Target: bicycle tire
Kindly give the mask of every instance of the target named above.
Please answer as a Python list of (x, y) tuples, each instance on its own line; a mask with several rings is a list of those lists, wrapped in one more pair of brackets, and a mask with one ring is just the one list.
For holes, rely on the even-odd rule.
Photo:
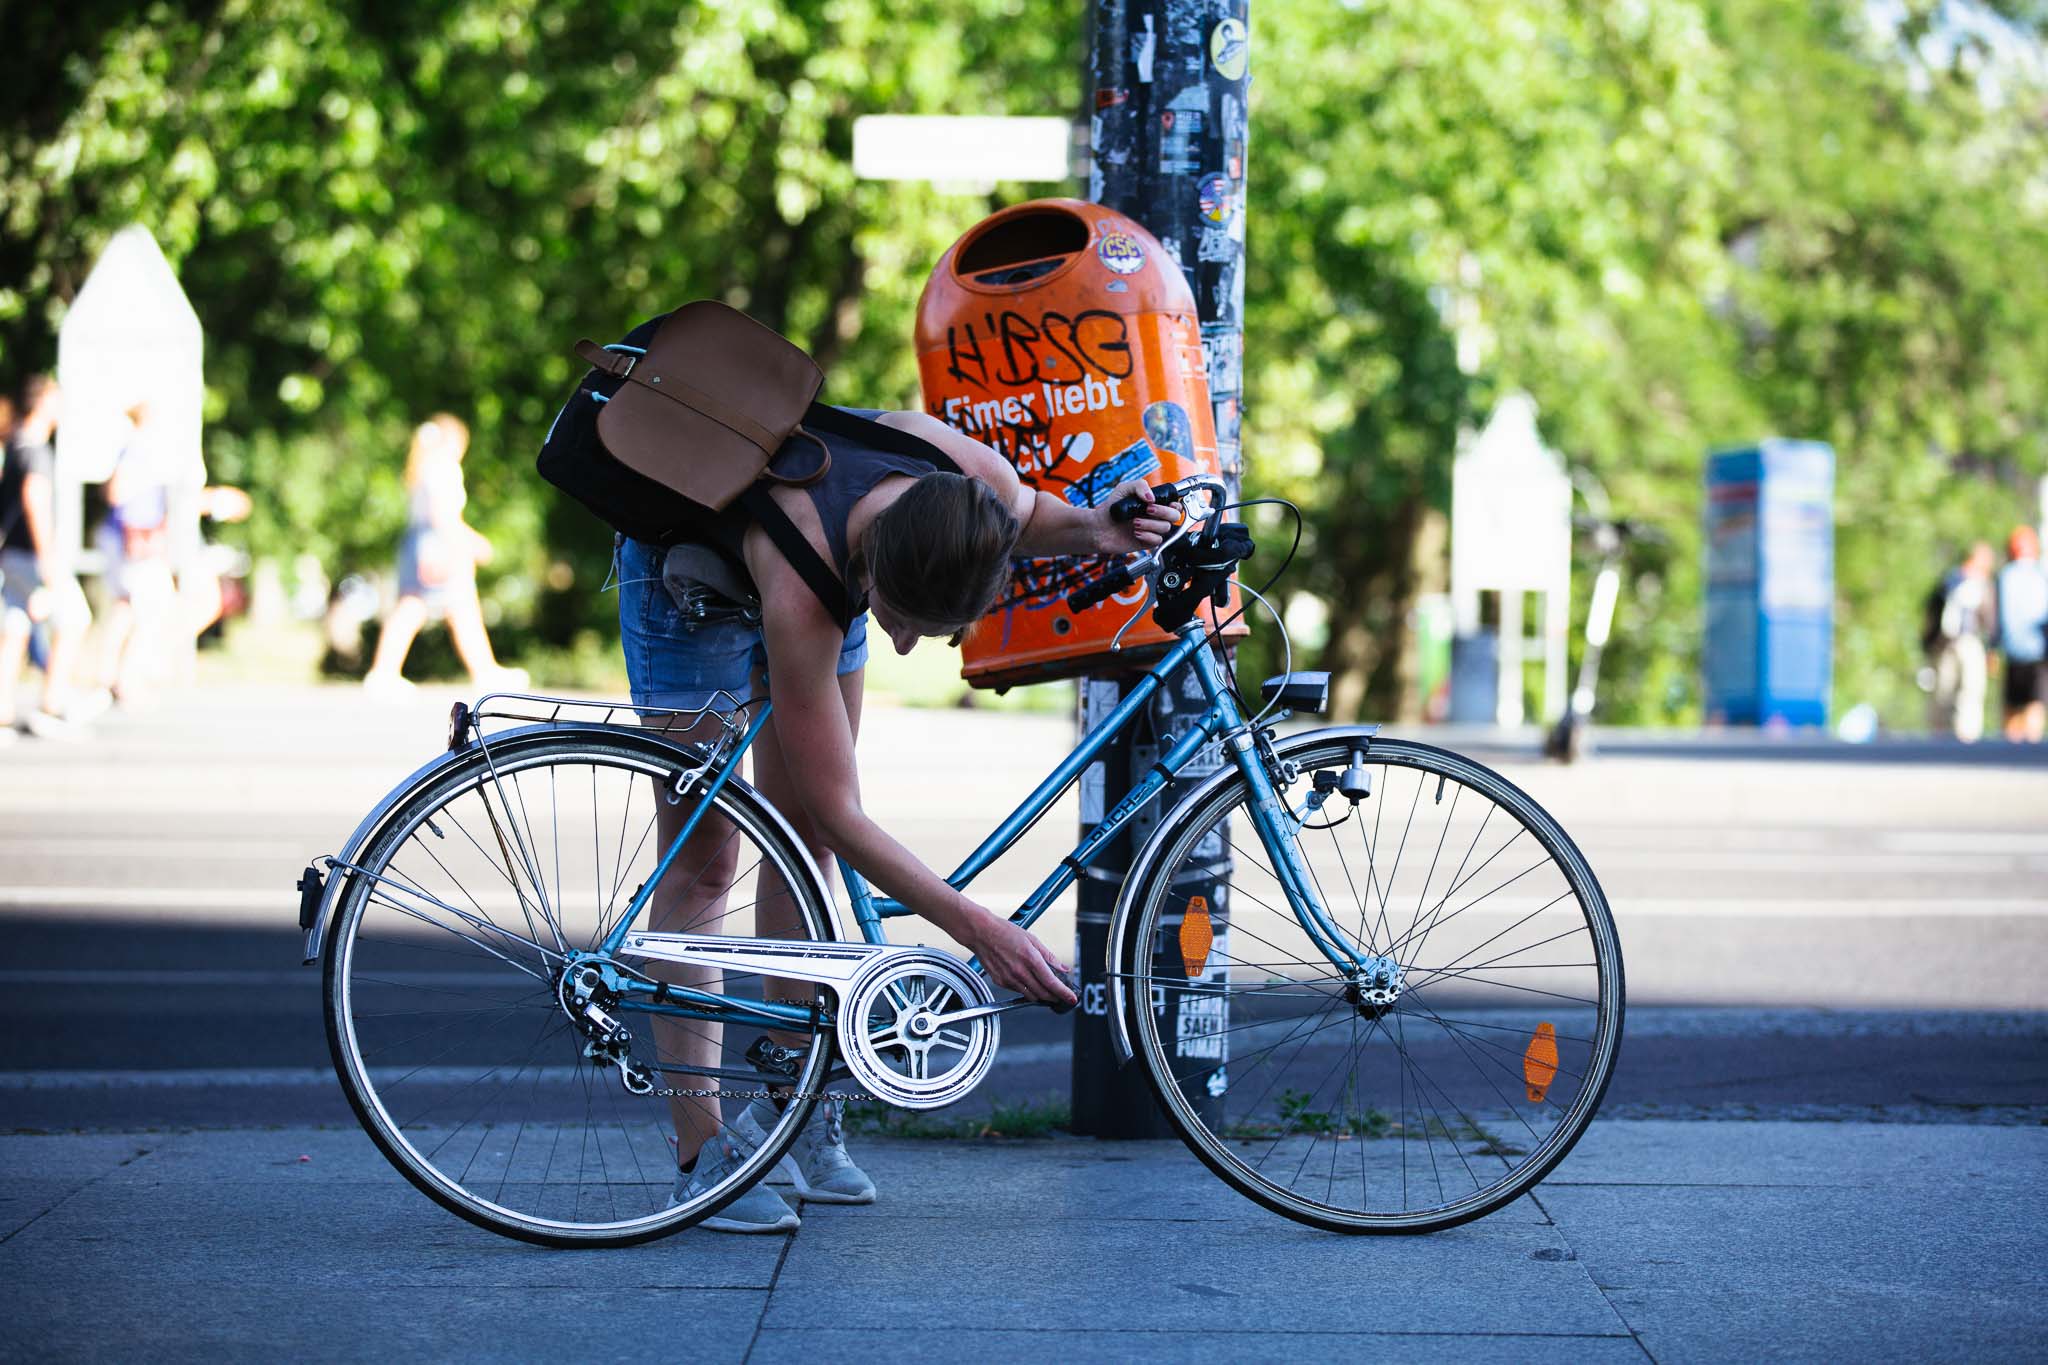
[[(1157, 991), (1166, 993), (1167, 1013), (1173, 1013), (1175, 989), (1186, 999), (1209, 987), (1193, 985), (1194, 967), (1187, 965), (1188, 980), (1174, 981), (1157, 965), (1168, 941), (1161, 934), (1173, 932), (1173, 901), (1177, 893), (1186, 907), (1192, 895), (1173, 891), (1178, 868), (1183, 885), (1199, 885), (1188, 879), (1190, 854), (1234, 810), (1242, 810), (1249, 791), (1242, 777), (1234, 774), (1219, 785), (1194, 794), (1167, 816), (1159, 856), (1149, 861), (1145, 882), (1133, 893), (1131, 927), (1123, 937), (1119, 960), (1111, 965), (1131, 985), (1124, 995), (1124, 1021), (1136, 1051), (1144, 1060), (1147, 1081), (1182, 1140), (1212, 1171), (1238, 1191), (1262, 1205), (1297, 1221), (1339, 1232), (1359, 1234), (1410, 1234), (1438, 1231), (1489, 1214), (1529, 1191), (1555, 1168), (1582, 1135), (1598, 1108), (1618, 1057), (1625, 1003), (1625, 987), (1620, 950), (1606, 897), (1580, 851), (1565, 832), (1535, 801), (1501, 775), (1458, 755), (1434, 747), (1403, 740), (1371, 738), (1365, 731), (1321, 730), (1287, 738), (1275, 745), (1278, 758), (1300, 766), (1303, 779), (1315, 770), (1334, 771), (1350, 767), (1353, 755), (1363, 749), (1367, 770), (1378, 768), (1381, 776), (1368, 800), (1380, 801), (1374, 812), (1390, 808), (1388, 801), (1409, 799), (1405, 785), (1387, 776), (1395, 772), (1415, 773), (1415, 792), (1408, 810), (1409, 824), (1400, 836), (1403, 849), (1413, 828), (1414, 812), (1431, 779), (1436, 779), (1436, 806), (1441, 810), (1444, 787), (1451, 782), (1459, 783), (1460, 790), (1478, 792), (1516, 821), (1520, 829), (1499, 847), (1504, 849), (1527, 833), (1557, 867), (1561, 880), (1579, 908), (1594, 956), (1592, 978), (1597, 984), (1597, 1003), (1592, 1013), (1590, 1035), (1562, 1035), (1590, 1042), (1576, 1071), (1568, 1063), (1553, 1066), (1548, 1075), (1552, 1084), (1558, 1076), (1572, 1075), (1570, 1105), (1559, 1114), (1549, 1132), (1540, 1134), (1535, 1146), (1517, 1153), (1513, 1148), (1520, 1135), (1504, 1142), (1461, 1108), (1452, 1105), (1462, 1126), (1484, 1137), (1483, 1143), (1458, 1130), (1459, 1126), (1443, 1118), (1429, 1087), (1437, 1086), (1437, 1094), (1448, 1100), (1452, 1095), (1416, 1065), (1405, 1040), (1408, 1022), (1397, 1018), (1404, 1012), (1400, 999), (1367, 1021), (1365, 1040), (1369, 1047), (1375, 1040), (1375, 1030), (1395, 1055), (1393, 1071), (1401, 1077), (1400, 1121), (1381, 1123), (1390, 1116), (1359, 1101), (1355, 1119), (1347, 1107), (1333, 1123), (1331, 1110), (1312, 1108), (1321, 1092), (1311, 1093), (1306, 1101), (1296, 1101), (1291, 1121), (1288, 1117), (1287, 1096), (1294, 1091), (1284, 1089), (1276, 1106), (1278, 1121), (1256, 1116), (1228, 1119), (1222, 1105), (1241, 1078), (1231, 1073), (1231, 1060), (1218, 1061), (1216, 1073), (1228, 1082), (1215, 1108), (1215, 1119), (1204, 1118), (1199, 1101), (1188, 1094), (1189, 1084), (1206, 1060), (1191, 1071), (1184, 1060), (1176, 1064), (1173, 1049), (1185, 1046), (1185, 1040), (1170, 1041), (1163, 1035)], [(1402, 964), (1403, 979), (1420, 1029), (1436, 1026), (1451, 1046), (1443, 1051), (1449, 1056), (1461, 1056), (1504, 1102), (1509, 1099), (1497, 1082), (1503, 1077), (1488, 1075), (1489, 1065), (1508, 1072), (1502, 1040), (1476, 1030), (1507, 1027), (1505, 1023), (1490, 1023), (1460, 1016), (1448, 1022), (1424, 1002), (1432, 989), (1472, 990), (1474, 984), (1453, 961), (1453, 968), (1435, 969), (1410, 961)], [(1328, 1198), (1314, 1199), (1253, 1167), (1231, 1145), (1252, 1148), (1272, 1137), (1271, 1150), (1291, 1140), (1298, 1148), (1306, 1137), (1309, 1154), (1317, 1150), (1315, 1132), (1332, 1133), (1328, 1187), (1334, 1193), (1339, 1159), (1337, 1144), (1351, 1142), (1353, 1154), (1344, 1155), (1345, 1177), (1348, 1184), (1350, 1163), (1357, 1163), (1361, 1208), (1338, 1207)], [(1296, 1007), (1300, 1017), (1313, 1020), (1305, 1026), (1296, 1021), (1292, 1033), (1281, 1032), (1282, 1046), (1293, 1042), (1296, 1057), (1307, 1051), (1316, 1035), (1349, 1023), (1343, 1011), (1362, 1016), (1379, 1006), (1346, 998), (1337, 983), (1344, 980), (1323, 959), (1322, 966), (1329, 971), (1330, 981), (1321, 991), (1314, 990), (1320, 983), (1291, 964), (1256, 964), (1284, 981), (1282, 985), (1265, 985), (1245, 994), (1292, 997), (1297, 991), (1329, 1001), (1322, 1014), (1310, 1016), (1314, 1002)], [(1410, 1150), (1411, 1132), (1419, 1129), (1436, 1172), (1438, 1191), (1446, 1196), (1435, 1207), (1374, 1210), (1363, 1207), (1373, 1197), (1369, 1188), (1374, 1164), (1373, 1145), (1397, 1129), (1400, 1135), (1400, 1156), (1380, 1159), (1380, 1168), (1399, 1167), (1402, 1204), (1410, 1200), (1410, 1168), (1417, 1164)], [(1465, 872), (1466, 863), (1461, 863), (1449, 892), (1429, 912), (1431, 921), (1413, 920), (1405, 933), (1397, 935), (1390, 923), (1385, 946), (1419, 954), (1425, 951), (1436, 931), (1495, 893), (1489, 889), (1450, 914), (1443, 913), (1451, 898), (1479, 874), (1456, 879)], [(1468, 1153), (1481, 1154), (1481, 1175), (1488, 1160), (1509, 1161), (1514, 1155), (1527, 1158), (1504, 1169), (1499, 1180), (1484, 1183), (1475, 1173), (1473, 1191), (1451, 1199), (1442, 1182), (1442, 1168), (1451, 1164), (1448, 1158), (1438, 1167), (1436, 1138), (1440, 1136), (1453, 1148), (1468, 1173), (1473, 1171)], [(1537, 1066), (1526, 1093), (1540, 1115), (1544, 1105), (1551, 1105), (1547, 1086), (1539, 1101), (1533, 1086), (1544, 1077), (1538, 1045), (1532, 1032), (1523, 1066), (1525, 1078), (1530, 1076), (1528, 1058), (1534, 1058)], [(1229, 915), (1244, 913), (1264, 917), (1266, 906), (1245, 910), (1244, 889), (1233, 882), (1226, 883), (1226, 892), (1235, 896)], [(1427, 903), (1438, 861), (1433, 858), (1417, 899), (1418, 911)], [(1223, 980), (1253, 975), (1243, 969), (1246, 963), (1225, 961)], [(1368, 919), (1373, 903), (1368, 899), (1360, 922), (1362, 942), (1375, 933)], [(1244, 852), (1244, 841), (1226, 833), (1229, 852), (1224, 855), (1234, 860)], [(1233, 1013), (1227, 1030), (1243, 1032), (1272, 1027), (1263, 1023), (1240, 1025)], [(1500, 993), (1532, 991), (1524, 982), (1543, 978), (1524, 977), (1514, 984), (1502, 984)], [(1419, 1102), (1412, 1112), (1408, 1097), (1410, 1082), (1432, 1112), (1425, 1115)], [(1539, 1008), (1555, 1005), (1553, 1012), (1563, 1016), (1564, 994), (1534, 990), (1534, 995), (1558, 994), (1558, 1002), (1540, 1002)], [(1400, 876), (1398, 851), (1394, 868), (1385, 872), (1385, 886), (1390, 893)], [(1346, 1101), (1358, 1091), (1359, 1061), (1354, 1061)], [(1465, 926), (1471, 936), (1484, 930), (1490, 910), (1482, 912), (1478, 923)], [(1265, 857), (1264, 843), (1254, 833), (1249, 840), (1253, 849)], [(1577, 970), (1580, 964), (1515, 964)], [(1453, 821), (1446, 817), (1438, 849), (1446, 842)], [(1294, 1173), (1298, 1177), (1308, 1168), (1309, 1155), (1304, 1154)], [(1322, 876), (1311, 863), (1310, 872), (1322, 896)], [(1267, 940), (1255, 940), (1266, 945), (1256, 955), (1269, 956), (1274, 944)], [(1228, 983), (1221, 989), (1226, 999), (1245, 1000), (1244, 994), (1233, 997)], [(1378, 903), (1384, 922), (1389, 895), (1382, 895)], [(1311, 823), (1299, 833), (1334, 827), (1318, 823)], [(1480, 1089), (1459, 1076), (1460, 1091)], [(1503, 1021), (1513, 1018), (1516, 1011), (1512, 1009), (1494, 1015)], [(1247, 1140), (1241, 1135), (1248, 1130), (1257, 1130), (1257, 1139)], [(1496, 976), (1510, 968), (1490, 962)], [(1480, 821), (1481, 834), (1492, 817), (1488, 812)], [(1287, 1074), (1290, 1063), (1274, 1063), (1280, 1071)], [(1382, 1021), (1395, 1017), (1398, 1021), (1391, 1029)], [(1272, 1008), (1271, 998), (1253, 1004)], [(1453, 818), (1458, 808), (1458, 798), (1450, 805)], [(1313, 1131), (1304, 1116), (1316, 1117)], [(1314, 1067), (1290, 1074), (1314, 1074)], [(1153, 955), (1146, 954), (1146, 945), (1155, 945)], [(1269, 1092), (1277, 1082), (1277, 1077), (1266, 1084)], [(1300, 800), (1301, 790), (1298, 782), (1294, 800)], [(1383, 1173), (1382, 1184), (1390, 1183), (1391, 1176)], [(1288, 1132), (1288, 1123), (1297, 1125), (1297, 1131)], [(1553, 1045), (1560, 1041), (1553, 1026)], [(1277, 913), (1270, 917), (1277, 923), (1283, 918)], [(1256, 1042), (1261, 1035), (1253, 1031), (1251, 1041)], [(1210, 843), (1209, 848), (1222, 849), (1223, 845)], [(1554, 1052), (1550, 1059), (1554, 1064), (1560, 1060)], [(1305, 958), (1301, 967), (1314, 967)], [(1345, 877), (1353, 875), (1347, 863)], [(1466, 862), (1476, 855), (1467, 851)], [(1471, 1141), (1470, 1149), (1458, 1144)], [(1576, 1051), (1576, 1043), (1564, 1044)], [(1431, 1019), (1421, 1018), (1425, 1009)]]
[[(611, 1217), (548, 1217), (504, 1202), (505, 1184), (536, 1184), (548, 1190), (565, 1125), (559, 1125), (539, 1182), (510, 1180), (528, 1122), (521, 1120), (494, 1198), (470, 1186), (475, 1157), (459, 1176), (426, 1152), (390, 1106), (397, 1087), (380, 1077), (365, 1058), (365, 1014), (357, 1009), (358, 996), (404, 989), (357, 968), (367, 957), (363, 927), (372, 907), (384, 903), (383, 921), (416, 919), (423, 902), (410, 874), (393, 871), (401, 852), (426, 829), (450, 846), (449, 829), (464, 830), (457, 803), (470, 798), (472, 812), (485, 812), (508, 864), (506, 871), (523, 914), (530, 913), (527, 900), (545, 901), (549, 869), (514, 849), (521, 835), (505, 840), (503, 827), (525, 820), (524, 835), (540, 847), (530, 809), (538, 803), (538, 779), (523, 783), (522, 777), (545, 770), (552, 780), (547, 795), (554, 801), (562, 773), (589, 766), (592, 792), (597, 793), (599, 768), (617, 772), (630, 814), (636, 789), (654, 783), (669, 784), (694, 761), (689, 751), (662, 737), (615, 728), (602, 732), (517, 734), (478, 747), (466, 761), (438, 771), (397, 802), (392, 813), (349, 873), (329, 928), (324, 954), (325, 1021), (331, 1056), (350, 1106), (379, 1150), (406, 1179), (441, 1206), (479, 1227), (522, 1241), (554, 1247), (624, 1246), (668, 1235), (714, 1214), (774, 1168), (798, 1135), (828, 1077), (835, 1056), (829, 1027), (814, 1023), (806, 1055), (793, 1084), (800, 1098), (790, 1101), (764, 1142), (717, 1187), (687, 1204), (665, 1209), (655, 1203), (676, 1172), (671, 1150), (657, 1180), (610, 1181), (605, 1134), (595, 1147), (609, 1187)], [(458, 953), (473, 970), (481, 963), (489, 989), (466, 983), (458, 989), (486, 996), (487, 1004), (449, 1007), (450, 1029), (459, 1013), (481, 1014), (511, 1000), (491, 1023), (522, 1011), (532, 1017), (552, 1014), (561, 1020), (553, 1033), (543, 1018), (533, 1049), (546, 1045), (558, 1062), (567, 1058), (570, 1076), (582, 1076), (586, 1111), (577, 1168), (587, 1165), (593, 1096), (608, 1084), (624, 1092), (611, 1066), (576, 1056), (579, 1043), (558, 1003), (535, 1001), (542, 988), (512, 974), (526, 969), (509, 959), (521, 953), (506, 935), (453, 919), (476, 937), (443, 925), (450, 941), (437, 941), (431, 928), (412, 953)], [(762, 851), (759, 866), (771, 864), (792, 889), (797, 915), (812, 938), (832, 937), (827, 895), (787, 829), (759, 794), (735, 778), (724, 784), (706, 818), (721, 816)], [(557, 834), (554, 868), (557, 932), (588, 939), (587, 948), (601, 938), (605, 912), (578, 921), (563, 881), (562, 842)], [(660, 1114), (639, 1114), (619, 1126), (639, 1177), (650, 1161), (664, 1151)], [(520, 1084), (529, 1069), (536, 1108), (545, 1088), (550, 1102), (561, 1087), (561, 1065), (531, 1066), (523, 1061), (509, 1080)], [(627, 872), (625, 826), (616, 842), (621, 858), (611, 877), (610, 900), (622, 906), (630, 897), (620, 895)], [(618, 1217), (618, 1189), (631, 1184), (647, 1206), (634, 1216)], [(429, 996), (457, 994), (456, 984), (433, 985), (430, 974), (414, 996), (424, 1006)], [(496, 1125), (484, 1123), (476, 1152), (481, 1155)], [(456, 1034), (458, 1047), (467, 1048), (464, 1032), (475, 1036), (490, 1032), (465, 1026)], [(477, 1084), (504, 1067), (479, 1063)], [(497, 923), (480, 899), (470, 899), (476, 914)], [(600, 842), (595, 861), (601, 883), (604, 879), (604, 849)], [(578, 1185), (574, 1197), (575, 1213), (581, 1214), (586, 1189)], [(389, 910), (401, 895), (413, 908), (397, 912)], [(421, 1062), (407, 1077), (434, 1070), (430, 1062)], [(508, 959), (508, 967), (486, 963), (484, 955)], [(650, 787), (647, 802), (651, 825), (655, 798)], [(506, 996), (504, 990), (525, 990), (525, 998)], [(698, 1081), (703, 1088), (719, 1088), (718, 1081)], [(594, 794), (591, 807), (594, 817), (601, 804)], [(546, 937), (535, 929), (532, 942), (539, 943)], [(437, 919), (445, 912), (426, 905)], [(531, 955), (545, 965), (545, 953)], [(487, 847), (472, 835), (468, 842)], [(500, 988), (499, 976), (512, 984)]]

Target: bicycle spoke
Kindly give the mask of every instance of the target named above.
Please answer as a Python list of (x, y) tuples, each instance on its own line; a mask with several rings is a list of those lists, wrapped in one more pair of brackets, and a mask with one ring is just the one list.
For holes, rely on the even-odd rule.
[[(1222, 828), (1243, 813), (1244, 791), (1222, 788), (1178, 826), (1136, 897), (1135, 942), (1161, 946), (1118, 976), (1135, 1043), (1183, 1134), (1240, 1188), (1302, 1220), (1364, 1230), (1431, 1228), (1510, 1203), (1578, 1136), (1612, 1064), (1612, 1029), (1576, 1026), (1583, 1009), (1605, 1010), (1613, 971), (1603, 905), (1538, 826), (1542, 814), (1504, 784), (1489, 785), (1418, 746), (1373, 742), (1377, 805), (1355, 834), (1296, 842), (1301, 882), (1280, 876), (1281, 844), (1231, 838)], [(1228, 901), (1200, 963), (1176, 961), (1172, 944), (1191, 881), (1206, 877)], [(1307, 906), (1295, 907), (1290, 884), (1320, 898), (1360, 949), (1380, 959), (1369, 975), (1328, 962)], [(1305, 736), (1288, 751), (1302, 774), (1349, 763), (1355, 742)], [(1220, 837), (1232, 860), (1221, 875), (1194, 857)], [(1197, 1033), (1175, 1001), (1204, 1010)], [(1205, 1046), (1187, 1057), (1176, 1051), (1198, 1036)], [(1182, 976), (1180, 966), (1203, 967), (1199, 980)], [(1163, 1014), (1143, 1005), (1164, 992)]]
[[(393, 814), (390, 829), (362, 854), (337, 917), (336, 971), (351, 991), (335, 995), (344, 1079), (372, 1102), (365, 1119), (392, 1160), (475, 1222), (533, 1239), (577, 1245), (635, 1238), (699, 1213), (713, 1195), (695, 1197), (695, 1212), (666, 1206), (679, 1124), (725, 1120), (718, 1101), (632, 1094), (618, 1060), (560, 1006), (554, 978), (565, 951), (594, 949), (623, 917), (632, 887), (645, 884), (668, 851), (661, 837), (659, 792), (676, 768), (661, 745), (629, 732), (611, 748), (564, 736), (494, 757)], [(831, 936), (823, 896), (778, 824), (738, 800), (739, 783), (715, 800), (662, 892), (675, 930), (751, 934), (764, 899), (810, 939)], [(663, 1086), (754, 1090), (787, 1084), (738, 1059), (754, 1033), (727, 1023), (636, 1008), (637, 996), (605, 1001), (626, 1032), (616, 1054)], [(757, 973), (674, 967), (674, 979), (738, 1009), (774, 993)], [(829, 1050), (806, 1045), (802, 1086), (822, 1088)], [(962, 1031), (948, 1028), (920, 1046), (947, 1058), (964, 1049)], [(813, 1043), (825, 1022), (763, 1027)], [(795, 1112), (769, 1122), (778, 1144), (795, 1134)]]

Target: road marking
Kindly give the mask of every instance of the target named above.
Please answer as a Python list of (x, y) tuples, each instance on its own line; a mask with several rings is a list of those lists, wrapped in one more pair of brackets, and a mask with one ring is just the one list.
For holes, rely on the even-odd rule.
[[(318, 986), (324, 975), (315, 963), (292, 969), (0, 969), (0, 986), (30, 986), (41, 985), (121, 990), (141, 988), (285, 987)], [(431, 973), (386, 971), (377, 973), (377, 984), (464, 987), (518, 987), (527, 994), (536, 989), (533, 978), (509, 969), (496, 973), (454, 972)]]
[[(1872, 898), (1682, 898), (1621, 896), (1612, 901), (1617, 917), (1694, 915), (1708, 917), (1855, 918), (2048, 917), (2048, 898), (1990, 897), (1936, 901), (1925, 898), (1876, 899)], [(0, 887), (0, 909), (277, 909), (281, 922), (295, 922), (297, 893), (253, 888), (219, 888), (42, 886), (38, 887)], [(1471, 913), (1488, 914), (1526, 913), (1547, 901), (1505, 897), (1477, 903)], [(479, 897), (486, 908), (517, 909), (515, 898), (503, 893)], [(992, 890), (983, 899), (996, 904), (1009, 903), (1004, 893)]]
[(280, 920), (296, 923), (297, 894), (287, 889), (139, 887), (39, 886), (35, 887), (0, 887), (0, 908), (33, 909), (70, 908), (130, 908), (163, 909), (188, 908), (252, 909), (277, 908)]
[[(217, 1069), (33, 1071), (0, 1072), (0, 1091), (58, 1090), (215, 1088), (288, 1088), (338, 1085), (336, 1072), (331, 1068), (277, 1068)], [(432, 1067), (410, 1073), (409, 1083), (466, 1085), (480, 1079), (477, 1067)], [(505, 1082), (531, 1084), (536, 1080), (575, 1080), (580, 1069), (573, 1067), (504, 1069)]]
[[(299, 894), (289, 886), (296, 867), (280, 877), (281, 890), (244, 887), (82, 886), (0, 886), (0, 909), (128, 908), (191, 909), (277, 909), (281, 917), (295, 923)], [(518, 911), (519, 901), (507, 890), (478, 892), (473, 900), (486, 910)], [(1021, 904), (1029, 889), (976, 888), (982, 899), (997, 904)], [(472, 903), (467, 898), (459, 903), (466, 907)]]
[[(0, 1072), (0, 1093), (35, 1091), (234, 1088), (241, 1089), (336, 1087), (339, 1081), (333, 1068), (211, 1068), (207, 1069), (31, 1071)], [(503, 1084), (576, 1083), (590, 1075), (590, 1068), (567, 1067), (501, 1068), (498, 1078)], [(407, 1071), (406, 1086), (441, 1085), (466, 1086), (484, 1079), (477, 1067), (442, 1066)], [(997, 1064), (1021, 1065), (1066, 1060), (1071, 1053), (1068, 1043), (1027, 1045), (998, 1055)]]
[(1886, 847), (1904, 852), (1927, 853), (1949, 856), (1978, 853), (1991, 853), (2048, 855), (2048, 834), (2032, 832), (1953, 830), (1931, 831), (1890, 831), (1879, 834), (1879, 842)]
[(35, 835), (0, 836), (0, 858), (11, 860), (37, 857), (60, 863), (77, 860), (206, 861), (262, 861), (277, 865), (292, 861), (302, 865), (312, 854), (296, 858), (287, 853), (292, 841), (276, 838), (268, 841), (195, 838), (121, 838), (98, 836)]

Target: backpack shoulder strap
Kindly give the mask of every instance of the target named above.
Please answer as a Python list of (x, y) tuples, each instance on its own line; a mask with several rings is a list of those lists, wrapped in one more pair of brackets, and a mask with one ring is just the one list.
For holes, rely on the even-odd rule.
[(813, 403), (804, 416), (803, 425), (845, 436), (874, 448), (922, 460), (945, 472), (962, 473), (957, 464), (936, 445), (906, 431), (823, 403)]
[(740, 494), (739, 502), (751, 515), (808, 585), (829, 614), (844, 628), (850, 626), (853, 613), (844, 585), (805, 536), (770, 495), (768, 483), (757, 481)]

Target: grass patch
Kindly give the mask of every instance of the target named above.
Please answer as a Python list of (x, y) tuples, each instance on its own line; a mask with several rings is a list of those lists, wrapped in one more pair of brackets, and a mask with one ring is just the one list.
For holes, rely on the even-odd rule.
[(1070, 1130), (1072, 1118), (1068, 1101), (1050, 1096), (1045, 1099), (995, 1103), (986, 1115), (955, 1117), (928, 1112), (897, 1109), (875, 1101), (849, 1105), (844, 1118), (849, 1131), (858, 1134), (922, 1140), (1042, 1139)]
[(1229, 1125), (1223, 1135), (1228, 1138), (1244, 1141), (1297, 1135), (1368, 1139), (1380, 1138), (1398, 1131), (1399, 1127), (1386, 1112), (1367, 1106), (1353, 1112), (1340, 1113), (1310, 1108), (1311, 1096), (1304, 1092), (1289, 1089), (1282, 1091), (1277, 1100), (1277, 1117), (1272, 1121), (1244, 1120)]

